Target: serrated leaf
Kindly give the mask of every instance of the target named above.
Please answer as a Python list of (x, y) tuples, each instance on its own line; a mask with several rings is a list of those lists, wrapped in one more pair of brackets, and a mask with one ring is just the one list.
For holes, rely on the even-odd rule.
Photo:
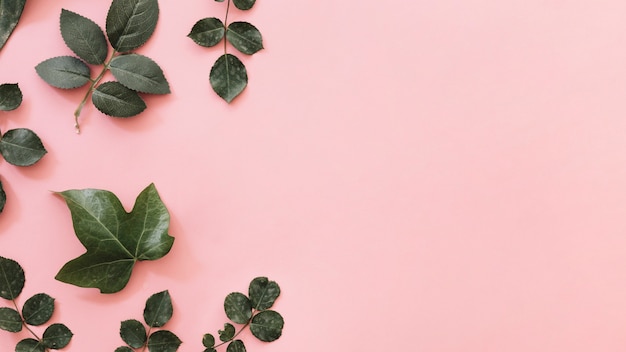
[(120, 335), (123, 341), (133, 348), (140, 348), (146, 343), (147, 339), (147, 333), (145, 328), (143, 324), (137, 320), (133, 319), (128, 320), (122, 321), (120, 329)]
[(114, 352), (135, 352), (129, 347), (125, 346), (121, 346), (117, 348), (116, 348)]
[(247, 22), (232, 22), (228, 27), (226, 34), (227, 39), (236, 49), (245, 54), (251, 55), (264, 48), (260, 31), (253, 25)]
[(193, 41), (199, 45), (206, 47), (211, 47), (216, 45), (223, 39), (225, 32), (224, 25), (220, 19), (213, 17), (211, 18), (204, 18), (195, 23), (188, 35)]
[(238, 58), (231, 54), (224, 54), (218, 58), (212, 68), (210, 74), (210, 82), (213, 89), (219, 96), (229, 103), (241, 93), (245, 88), (247, 86), (248, 78), (246, 69), (244, 65)]
[(39, 293), (28, 299), (24, 304), (22, 311), (22, 315), (26, 323), (33, 326), (39, 326), (49, 321), (53, 314), (54, 310), (54, 298), (44, 293)]
[(13, 165), (20, 166), (29, 166), (34, 164), (40, 160), (47, 152), (42, 143), (41, 140), (32, 130), (24, 128), (8, 130), (0, 139), (0, 154), (4, 157), (6, 161)]
[(151, 334), (148, 340), (148, 350), (151, 352), (173, 352), (177, 351), (182, 342), (175, 334), (167, 330), (161, 330), (155, 332)]
[(113, 0), (108, 12), (106, 23), (106, 31), (111, 45), (119, 52), (127, 52), (136, 49), (144, 44), (151, 37), (156, 27), (159, 13), (158, 0)]
[(3, 188), (2, 183), (0, 180), (0, 213), (3, 211), (6, 203), (6, 194)]
[(22, 329), (22, 320), (20, 314), (15, 310), (10, 308), (4, 307), (0, 307), (0, 329), (10, 332), (20, 332)]
[(42, 340), (42, 344), (46, 347), (52, 349), (60, 349), (66, 347), (69, 343), (73, 335), (69, 328), (63, 324), (56, 323), (49, 326), (44, 332)]
[(52, 86), (63, 89), (71, 89), (81, 87), (88, 83), (90, 80), (90, 68), (84, 62), (77, 58), (70, 56), (61, 56), (48, 59), (38, 64), (35, 68), (39, 76), (47, 83)]
[(227, 352), (246, 352), (246, 349), (244, 344), (242, 340), (233, 340), (227, 347)]
[(225, 299), (224, 304), (224, 309), (226, 314), (228, 318), (234, 322), (239, 324), (243, 324), (247, 323), (252, 316), (252, 306), (250, 300), (244, 294), (237, 292), (233, 292), (228, 295)]
[(271, 310), (266, 310), (255, 315), (251, 321), (250, 328), (252, 334), (260, 340), (266, 342), (270, 342), (276, 340), (282, 335), (282, 331), (284, 324), (284, 320), (280, 314)]
[(107, 57), (108, 51), (108, 47), (105, 35), (101, 28), (92, 20), (68, 10), (62, 9), (60, 17), (60, 28), (62, 37), (66, 45), (78, 56), (89, 64), (98, 65), (103, 64)]
[(22, 14), (26, 1), (27, 0), (0, 0), (0, 50), (3, 48), (7, 41), (17, 25)]
[(256, 0), (233, 0), (234, 5), (239, 9), (242, 10), (247, 10), (251, 9), (254, 5)]
[(208, 333), (203, 336), (202, 343), (204, 347), (211, 348), (215, 346), (215, 339), (213, 335)]
[(0, 297), (8, 300), (12, 300), (18, 297), (22, 291), (25, 281), (25, 275), (21, 266), (14, 260), (6, 258), (0, 256)]
[(228, 323), (225, 323), (224, 326), (223, 330), (218, 330), (218, 334), (220, 339), (222, 342), (226, 342), (230, 340), (234, 337), (235, 333), (235, 328), (232, 324)]
[(27, 338), (22, 340), (17, 344), (15, 348), (15, 352), (45, 352), (45, 347), (38, 341), (32, 338)]
[(115, 117), (132, 117), (142, 112), (146, 107), (146, 105), (142, 98), (134, 91), (117, 82), (111, 81), (100, 84), (92, 94), (92, 101), (98, 110), (107, 115)]
[(168, 235), (170, 217), (153, 184), (149, 184), (137, 198), (133, 209), (130, 213), (126, 212), (118, 198), (111, 192), (97, 189), (71, 190), (58, 193), (64, 198), (70, 210), (76, 235), (88, 252), (66, 264), (56, 276), (57, 280), (79, 286), (99, 288), (102, 293), (114, 293), (124, 288), (128, 282), (133, 267), (136, 261), (155, 260), (165, 256), (171, 248), (175, 238)]
[(0, 85), (0, 111), (11, 111), (16, 109), (21, 105), (23, 96), (18, 84), (10, 84), (6, 83)]
[(154, 94), (169, 94), (170, 90), (169, 85), (161, 69), (156, 62), (145, 56), (137, 54), (128, 54), (115, 57), (110, 64), (110, 70), (114, 77), (123, 85), (130, 89), (140, 92)]
[(151, 327), (161, 327), (167, 323), (171, 318), (173, 314), (173, 307), (169, 293), (167, 290), (152, 295), (146, 302), (146, 304), (143, 315), (146, 323)]

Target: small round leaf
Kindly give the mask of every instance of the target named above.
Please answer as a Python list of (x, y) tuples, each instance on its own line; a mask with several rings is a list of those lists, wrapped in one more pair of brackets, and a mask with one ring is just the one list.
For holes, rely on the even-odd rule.
[(228, 295), (225, 299), (224, 306), (225, 312), (228, 318), (234, 322), (240, 324), (244, 324), (248, 322), (252, 316), (252, 306), (250, 301), (244, 294), (237, 292), (233, 292)]
[(22, 330), (22, 320), (19, 314), (16, 310), (6, 307), (2, 307), (0, 310), (0, 329), (10, 332), (18, 332)]
[(18, 84), (10, 84), (6, 83), (0, 85), (0, 111), (9, 111), (14, 110), (20, 106), (22, 102), (23, 96)]
[(135, 352), (130, 347), (126, 346), (121, 346), (117, 348), (116, 348), (114, 352)]
[(220, 19), (214, 17), (210, 18), (204, 18), (195, 23), (191, 31), (187, 36), (199, 45), (206, 47), (211, 47), (216, 45), (223, 39), (225, 31), (224, 25)]
[(150, 335), (147, 346), (150, 352), (175, 352), (178, 348), (182, 342), (175, 334), (167, 330), (160, 330)]
[(98, 110), (107, 115), (115, 117), (130, 117), (138, 114), (145, 110), (146, 105), (142, 98), (134, 91), (117, 82), (111, 81), (100, 84), (92, 94), (92, 101)]
[(256, 0), (233, 0), (234, 5), (239, 9), (242, 10), (247, 10), (251, 9), (254, 5)]
[(22, 291), (25, 281), (25, 275), (23, 269), (16, 261), (2, 257), (0, 257), (0, 297), (9, 300), (17, 298)]
[(270, 308), (274, 303), (280, 294), (280, 288), (277, 283), (273, 281), (269, 281), (267, 277), (257, 277), (250, 282), (249, 289), (249, 296), (252, 303), (253, 308), (257, 309), (262, 311)]
[(253, 335), (263, 342), (270, 342), (276, 340), (282, 335), (282, 330), (284, 325), (284, 321), (281, 315), (275, 311), (267, 310), (262, 312), (261, 312), (254, 316), (250, 325), (250, 329)]
[(63, 324), (56, 323), (49, 326), (44, 332), (42, 342), (45, 347), (52, 349), (59, 349), (63, 348), (68, 345), (71, 340), (73, 333)]
[(235, 333), (235, 328), (232, 324), (228, 323), (225, 323), (224, 326), (223, 330), (218, 330), (218, 334), (221, 341), (224, 342), (231, 340), (234, 337)]
[(52, 86), (63, 89), (71, 89), (81, 87), (88, 83), (90, 80), (90, 68), (84, 62), (77, 58), (70, 56), (62, 56), (51, 58), (40, 63), (35, 68), (37, 74), (47, 83)]
[(204, 347), (211, 348), (215, 346), (215, 339), (213, 335), (208, 333), (203, 336), (202, 343)]
[(13, 165), (20, 166), (29, 166), (34, 164), (42, 158), (47, 152), (42, 143), (41, 140), (32, 130), (24, 128), (17, 128), (19, 129), (8, 130), (0, 139), (0, 154), (4, 157), (6, 161)]
[(146, 343), (147, 339), (147, 333), (145, 328), (143, 324), (135, 319), (132, 319), (121, 322), (120, 335), (123, 341), (133, 348), (140, 348)]
[(36, 340), (32, 338), (27, 338), (22, 340), (17, 344), (15, 348), (15, 352), (45, 352), (45, 346), (40, 343)]
[(235, 340), (228, 344), (228, 346), (226, 352), (246, 352), (246, 349), (244, 344), (242, 340)]
[(235, 56), (231, 54), (224, 54), (217, 59), (210, 72), (210, 82), (214, 91), (227, 102), (229, 103), (239, 95), (244, 90), (247, 85), (248, 80), (247, 71), (243, 63)]
[(38, 326), (44, 324), (49, 321), (53, 314), (54, 310), (54, 298), (44, 293), (39, 293), (28, 299), (24, 304), (22, 310), (22, 314), (26, 323), (33, 326)]
[(173, 307), (169, 293), (167, 290), (152, 295), (146, 302), (146, 305), (143, 313), (145, 322), (152, 327), (160, 327), (166, 324), (171, 318), (173, 314)]
[(253, 25), (247, 22), (233, 22), (228, 26), (228, 30), (226, 32), (226, 38), (236, 49), (245, 54), (251, 55), (264, 48), (260, 31)]

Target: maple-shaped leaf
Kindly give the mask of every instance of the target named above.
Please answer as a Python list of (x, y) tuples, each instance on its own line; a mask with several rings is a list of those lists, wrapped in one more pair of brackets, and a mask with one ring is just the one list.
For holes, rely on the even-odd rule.
[(138, 196), (133, 209), (130, 213), (126, 212), (118, 198), (111, 192), (97, 189), (69, 190), (57, 193), (65, 200), (70, 210), (76, 235), (85, 248), (87, 252), (65, 264), (55, 278), (60, 281), (82, 287), (100, 288), (101, 293), (115, 293), (124, 288), (129, 280), (134, 264), (138, 261), (159, 259), (169, 252), (173, 244), (174, 238), (168, 234), (170, 217), (153, 184), (149, 184)]

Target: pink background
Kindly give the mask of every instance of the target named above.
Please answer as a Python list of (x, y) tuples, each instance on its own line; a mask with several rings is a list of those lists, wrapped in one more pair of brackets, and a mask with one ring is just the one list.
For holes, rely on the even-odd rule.
[[(200, 351), (203, 333), (217, 331), (226, 320), (221, 303), (230, 291), (246, 291), (249, 280), (262, 274), (278, 281), (284, 292), (274, 307), (287, 319), (283, 337), (270, 345), (256, 342), (248, 332), (244, 336), (249, 352), (328, 351), (431, 351), (435, 352), (624, 351), (626, 340), (626, 2), (613, 0), (577, 1), (552, 0), (324, 1), (259, 0), (251, 12), (232, 11), (231, 19), (251, 21), (264, 33), (265, 50), (244, 59), (250, 75), (250, 86), (231, 106), (224, 103), (209, 89), (208, 72), (221, 50), (198, 47), (185, 36), (199, 18), (224, 15), (225, 4), (207, 0), (179, 1), (162, 0), (159, 26), (149, 43), (137, 51), (160, 63), (172, 87), (172, 95), (147, 97), (148, 110), (136, 118), (121, 121), (103, 116), (90, 103), (83, 112), (81, 136), (74, 135), (72, 115), (85, 89), (69, 92), (51, 88), (36, 75), (34, 65), (50, 57), (70, 54), (58, 31), (61, 7), (77, 12), (103, 25), (110, 1), (29, 0), (21, 23), (0, 55), (0, 82), (19, 82), (26, 98), (16, 112), (0, 114), (0, 130), (28, 126), (40, 135), (50, 153), (36, 167), (19, 168), (0, 162), (0, 174), (10, 200), (0, 218), (0, 255), (18, 260), (26, 270), (27, 283), (20, 301), (42, 290), (58, 299), (53, 321), (66, 323), (76, 334), (67, 351), (112, 351), (122, 343), (118, 333), (120, 320), (140, 318), (147, 296), (168, 288), (175, 303), (174, 319), (166, 326), (182, 338), (181, 352)], [(53, 277), (63, 264), (84, 251), (73, 233), (69, 212), (63, 201), (49, 192), (77, 188), (110, 189), (130, 209), (138, 193), (153, 181), (172, 215), (171, 234), (177, 238), (170, 254), (163, 259), (138, 265), (126, 290), (111, 296), (57, 282)], [(9, 351), (25, 335), (0, 332), (0, 350)]]

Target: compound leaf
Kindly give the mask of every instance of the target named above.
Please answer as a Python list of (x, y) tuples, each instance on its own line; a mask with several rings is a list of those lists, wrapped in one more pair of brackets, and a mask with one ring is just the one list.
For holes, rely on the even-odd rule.
[(45, 346), (38, 341), (32, 338), (27, 338), (22, 340), (17, 344), (15, 348), (15, 352), (45, 352)]
[(43, 335), (42, 344), (46, 347), (52, 349), (60, 349), (66, 347), (69, 343), (73, 335), (69, 328), (63, 324), (56, 323), (51, 325), (45, 330)]
[(147, 346), (150, 352), (174, 352), (178, 350), (178, 348), (182, 342), (175, 334), (167, 330), (159, 330), (150, 335)]
[(171, 318), (173, 314), (173, 307), (169, 293), (167, 290), (152, 295), (146, 302), (146, 304), (143, 315), (146, 323), (151, 327), (161, 327), (167, 323)]
[(140, 92), (154, 94), (166, 94), (170, 93), (169, 85), (161, 69), (156, 62), (145, 56), (137, 54), (129, 54), (115, 57), (110, 64), (110, 69), (114, 77), (123, 85), (130, 89)]
[(187, 36), (199, 45), (206, 47), (211, 47), (216, 45), (223, 39), (225, 32), (224, 25), (220, 19), (214, 17), (210, 18), (204, 18), (195, 23), (191, 31)]
[(23, 96), (18, 84), (10, 84), (6, 83), (0, 85), (0, 111), (9, 111), (14, 110), (21, 105)]
[(18, 297), (22, 291), (25, 283), (25, 275), (21, 266), (15, 261), (11, 259), (0, 257), (0, 297), (8, 300), (12, 300)]
[(247, 10), (251, 9), (254, 5), (256, 0), (233, 0), (234, 6), (241, 10)]
[(110, 42), (114, 49), (120, 52), (127, 52), (135, 49), (143, 45), (151, 36), (155, 30), (159, 14), (158, 0), (113, 0), (108, 12), (106, 20), (106, 31)]
[(14, 30), (18, 23), (23, 11), (26, 1), (27, 0), (0, 0), (0, 50), (1, 50)]
[(42, 143), (41, 140), (32, 130), (24, 128), (8, 130), (0, 139), (0, 154), (4, 157), (6, 161), (13, 165), (20, 166), (28, 166), (32, 165), (41, 159), (47, 152)]
[(10, 308), (4, 307), (0, 307), (0, 329), (10, 332), (18, 332), (22, 330), (22, 322), (20, 314), (15, 310)]
[(80, 59), (70, 56), (61, 56), (48, 59), (38, 64), (35, 68), (39, 76), (48, 84), (55, 87), (65, 89), (71, 89), (83, 86), (90, 81), (90, 68)]
[(284, 323), (282, 316), (277, 312), (270, 310), (266, 310), (255, 315), (252, 320), (250, 326), (251, 333), (260, 340), (266, 342), (270, 342), (276, 340), (281, 336)]
[(115, 117), (129, 117), (137, 115), (146, 109), (146, 105), (142, 98), (135, 91), (128, 88), (118, 82), (111, 81), (109, 82), (104, 82), (97, 87), (92, 94), (92, 101), (98, 110), (107, 115)]
[(244, 344), (242, 340), (235, 340), (228, 344), (228, 346), (226, 352), (246, 352), (246, 349)]
[(272, 306), (280, 294), (280, 288), (277, 283), (273, 281), (269, 281), (267, 277), (257, 277), (250, 282), (249, 289), (249, 297), (252, 304), (252, 307), (260, 311), (268, 309)]
[(62, 37), (66, 45), (78, 56), (89, 64), (98, 65), (105, 63), (108, 52), (108, 45), (104, 34), (101, 28), (93, 21), (74, 12), (63, 9), (60, 16), (60, 28)]
[(44, 293), (39, 293), (28, 299), (24, 304), (22, 310), (22, 314), (26, 323), (33, 326), (38, 326), (44, 324), (49, 321), (53, 314), (54, 310), (54, 298)]
[(230, 293), (225, 299), (224, 304), (225, 312), (228, 318), (234, 322), (239, 324), (243, 324), (247, 323), (252, 316), (252, 306), (250, 300), (246, 296), (241, 293), (237, 292)]
[(222, 342), (226, 342), (230, 340), (234, 337), (235, 333), (235, 328), (232, 324), (228, 323), (225, 323), (224, 326), (223, 330), (218, 330), (218, 334), (220, 339)]
[(224, 54), (217, 59), (210, 72), (210, 82), (213, 89), (219, 96), (229, 103), (243, 91), (247, 85), (248, 79), (246, 68), (242, 62), (235, 56), (231, 54)]
[(228, 26), (228, 30), (226, 32), (226, 38), (236, 49), (245, 54), (251, 55), (263, 49), (262, 36), (259, 30), (251, 24), (247, 22), (233, 22)]
[(147, 333), (145, 328), (143, 324), (137, 320), (133, 319), (128, 320), (122, 321), (120, 329), (120, 335), (123, 341), (133, 348), (140, 348), (146, 343), (147, 339)]

